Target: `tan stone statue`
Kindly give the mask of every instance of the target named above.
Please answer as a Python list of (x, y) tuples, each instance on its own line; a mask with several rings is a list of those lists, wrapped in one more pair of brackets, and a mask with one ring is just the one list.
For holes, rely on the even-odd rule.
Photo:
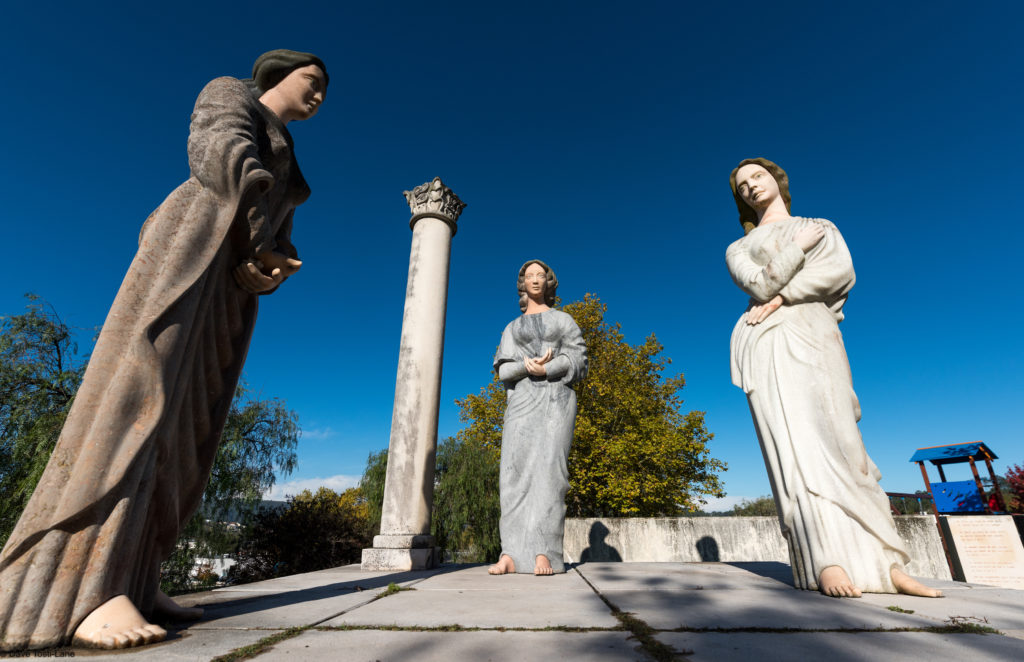
[(781, 168), (767, 159), (746, 159), (731, 173), (730, 182), (746, 235), (729, 246), (725, 259), (735, 283), (752, 298), (748, 307), (735, 326), (731, 341), (732, 380), (746, 392), (790, 554), (795, 586), (837, 597), (859, 597), (862, 591), (938, 597), (942, 594), (907, 576), (904, 565), (910, 560), (893, 522), (887, 498), (879, 483), (880, 473), (867, 454), (859, 432), (860, 406), (853, 390), (850, 370), (838, 324), (843, 318), (842, 310), (855, 279), (851, 257), (839, 230), (829, 220), (791, 217), (788, 178)]
[(191, 175), (145, 221), (135, 257), (113, 303), (58, 442), (35, 491), (0, 556), (0, 648), (6, 651), (68, 644), (120, 649), (162, 640), (167, 632), (149, 621), (153, 618), (199, 618), (201, 610), (182, 609), (159, 590), (159, 563), (171, 554), (180, 528), (200, 504), (256, 319), (258, 293), (270, 293), (302, 266), (290, 241), (293, 210), (311, 194), (293, 155), (287, 122), (312, 117), (324, 100), (328, 79), (323, 63), (311, 54), (280, 50), (265, 53), (255, 62), (252, 81), (218, 77), (203, 89), (196, 104), (187, 148)]

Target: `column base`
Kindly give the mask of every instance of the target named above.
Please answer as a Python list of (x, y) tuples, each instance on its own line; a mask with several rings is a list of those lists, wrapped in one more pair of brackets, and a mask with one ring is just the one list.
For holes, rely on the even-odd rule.
[(434, 537), (427, 534), (414, 534), (388, 535), (375, 535), (372, 548), (362, 550), (361, 570), (366, 571), (393, 570), (401, 571), (430, 569), (439, 566), (440, 549), (434, 546)]
[(422, 570), (438, 567), (439, 547), (398, 549), (392, 548), (375, 548), (362, 549), (361, 571), (373, 571), (390, 570), (399, 571)]

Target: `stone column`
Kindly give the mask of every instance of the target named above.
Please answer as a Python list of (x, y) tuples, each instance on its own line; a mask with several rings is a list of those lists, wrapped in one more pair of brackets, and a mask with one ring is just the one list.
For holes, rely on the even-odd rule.
[(410, 224), (413, 233), (390, 439), (380, 535), (374, 537), (373, 548), (362, 550), (362, 570), (407, 570), (434, 567), (438, 561), (430, 526), (433, 488), (451, 239), (457, 230), (456, 222), (465, 204), (438, 179), (404, 192), (412, 213)]

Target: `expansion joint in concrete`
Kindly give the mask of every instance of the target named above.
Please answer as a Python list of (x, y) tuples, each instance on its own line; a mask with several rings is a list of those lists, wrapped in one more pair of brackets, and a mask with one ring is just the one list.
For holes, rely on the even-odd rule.
[(210, 662), (238, 662), (252, 658), (261, 653), (268, 648), (278, 643), (295, 637), (310, 629), (310, 625), (292, 627), (263, 638), (253, 644), (235, 649), (224, 655), (213, 658)]
[(657, 640), (654, 636), (656, 630), (633, 614), (622, 610), (596, 588), (576, 567), (572, 569), (606, 605), (619, 622), (624, 630), (629, 631), (639, 644), (638, 648), (653, 660), (660, 662), (679, 659), (683, 656), (694, 654), (692, 650), (678, 651), (672, 647)]
[(335, 626), (322, 626), (314, 628), (319, 631), (358, 631), (362, 630), (377, 631), (443, 632), (553, 632), (583, 633), (600, 632), (620, 632), (625, 630), (622, 626), (612, 627), (582, 627), (564, 626), (526, 627), (506, 627), (502, 626), (494, 627), (464, 626), (457, 624), (430, 626), (369, 625), (363, 624), (346, 624)]

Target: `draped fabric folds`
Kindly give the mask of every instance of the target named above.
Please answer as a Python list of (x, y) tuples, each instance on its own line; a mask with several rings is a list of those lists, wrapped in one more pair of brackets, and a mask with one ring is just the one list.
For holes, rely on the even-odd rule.
[[(502, 553), (511, 557), (517, 573), (533, 573), (536, 555), (543, 554), (549, 559), (554, 572), (564, 572), (563, 545), (566, 494), (568, 487), (567, 461), (573, 435), (576, 412), (576, 394), (570, 385), (586, 377), (588, 367), (586, 350), (580, 330), (570, 315), (556, 309), (523, 316), (512, 321), (503, 332), (493, 366), (506, 385), (507, 406), (504, 419), (500, 471), (500, 530)], [(554, 356), (546, 366), (548, 375), (539, 377), (529, 375), (522, 364), (525, 357), (541, 357), (550, 347)]]
[[(889, 573), (894, 566), (900, 569), (910, 560), (895, 530), (886, 495), (878, 483), (882, 475), (867, 454), (858, 427), (860, 411), (838, 322), (855, 277), (850, 253), (837, 228), (829, 220), (798, 218), (758, 227), (727, 249), (726, 261), (735, 283), (752, 297), (751, 306), (781, 294), (785, 303), (758, 325), (748, 325), (741, 316), (731, 338), (731, 380), (746, 392), (778, 509), (782, 532), (789, 546), (796, 587), (816, 590), (821, 569), (835, 564), (843, 568), (857, 587), (869, 592), (896, 592)], [(792, 242), (796, 232), (812, 223), (822, 225), (826, 236), (806, 254)]]
[(81, 620), (112, 596), (126, 595), (144, 615), (151, 611), (159, 586), (159, 565), (172, 551), (181, 526), (199, 506), (246, 353), (257, 311), (257, 297), (238, 288), (230, 272), (245, 259), (267, 249), (298, 257), (290, 241), (292, 211), (310, 192), (293, 158), (291, 138), (283, 124), (238, 79), (220, 77), (206, 86), (196, 102), (188, 145), (191, 176), (148, 217), (140, 235), (139, 248), (109, 312), (59, 440), (36, 489), (0, 557), (0, 649), (44, 648), (68, 642)]

